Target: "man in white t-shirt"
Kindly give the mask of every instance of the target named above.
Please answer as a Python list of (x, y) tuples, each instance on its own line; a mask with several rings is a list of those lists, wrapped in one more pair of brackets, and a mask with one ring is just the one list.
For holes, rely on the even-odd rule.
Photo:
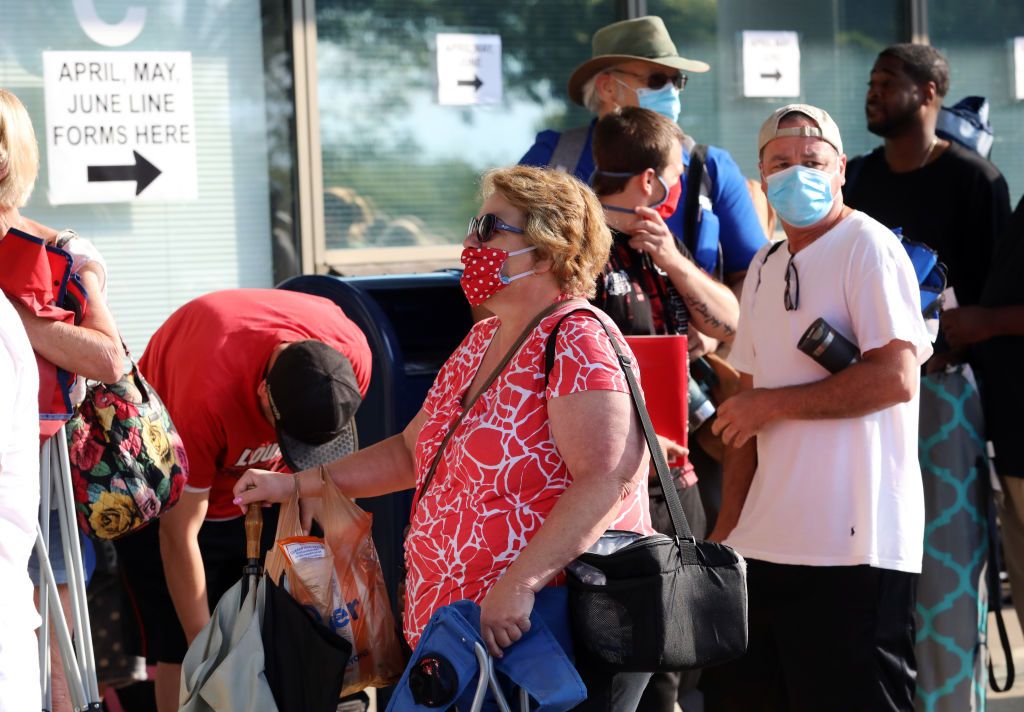
[(34, 544), (40, 495), (39, 472), (38, 374), (35, 357), (20, 319), (7, 298), (0, 294), (0, 582), (0, 678), (0, 712), (34, 710), (41, 708), (36, 630), (40, 621), (33, 602), (33, 586), (28, 573), (29, 554)]
[[(762, 187), (783, 224), (788, 239), (758, 251), (745, 278), (737, 336), (729, 359), (742, 375), (741, 392), (720, 406), (714, 429), (729, 446), (725, 460), (723, 505), (712, 539), (730, 544), (748, 559), (749, 647), (745, 657), (714, 670), (707, 681), (709, 710), (912, 710), (915, 683), (914, 608), (922, 555), (924, 505), (917, 451), (919, 367), (932, 352), (920, 310), (919, 288), (911, 262), (895, 235), (873, 219), (844, 205), (842, 195), (846, 162), (838, 127), (825, 111), (797, 103), (775, 111), (760, 129), (758, 142)], [(833, 373), (796, 346), (819, 317), (852, 343), (856, 361)]]

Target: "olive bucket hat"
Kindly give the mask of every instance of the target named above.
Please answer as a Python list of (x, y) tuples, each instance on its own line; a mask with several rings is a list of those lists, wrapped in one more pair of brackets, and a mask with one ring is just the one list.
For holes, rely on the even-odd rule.
[(606, 68), (626, 62), (639, 60), (686, 72), (707, 72), (710, 68), (707, 63), (689, 59), (680, 56), (661, 18), (656, 16), (647, 16), (618, 22), (597, 30), (592, 39), (592, 57), (574, 70), (568, 82), (568, 94), (571, 100), (579, 105), (583, 104), (582, 90), (587, 81)]

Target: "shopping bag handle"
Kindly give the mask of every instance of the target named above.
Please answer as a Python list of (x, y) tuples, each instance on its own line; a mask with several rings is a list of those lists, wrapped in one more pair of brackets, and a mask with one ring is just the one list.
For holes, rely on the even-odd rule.
[(248, 564), (253, 565), (253, 560), (256, 560), (255, 565), (259, 567), (260, 550), (260, 546), (262, 534), (263, 522), (262, 506), (260, 502), (253, 502), (248, 505), (245, 517), (244, 525), (246, 536), (246, 557), (250, 560)]

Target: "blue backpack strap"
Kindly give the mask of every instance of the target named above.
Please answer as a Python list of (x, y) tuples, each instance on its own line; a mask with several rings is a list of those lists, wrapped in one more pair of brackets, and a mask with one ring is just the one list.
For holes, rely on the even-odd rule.
[[(689, 162), (685, 171), (686, 191), (683, 202), (679, 208), (682, 212), (681, 224), (683, 244), (699, 265), (708, 264), (714, 259), (714, 276), (719, 282), (724, 280), (724, 259), (720, 239), (710, 252), (717, 251), (717, 256), (709, 256), (699, 243), (702, 220), (702, 208), (713, 210), (712, 192), (713, 188), (711, 177), (706, 168), (709, 146), (705, 144), (697, 144), (693, 138), (686, 134), (682, 144), (689, 157)], [(690, 187), (699, 182), (699, 191), (695, 191)]]
[(577, 166), (582, 156), (590, 129), (589, 125), (565, 130), (560, 135), (548, 165), (556, 169), (565, 171), (570, 174), (575, 174)]

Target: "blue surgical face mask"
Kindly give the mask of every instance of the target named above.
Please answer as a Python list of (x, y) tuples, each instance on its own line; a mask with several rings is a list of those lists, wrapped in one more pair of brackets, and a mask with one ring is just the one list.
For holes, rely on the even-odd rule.
[(639, 107), (653, 111), (662, 115), (674, 122), (678, 120), (681, 109), (680, 92), (669, 82), (660, 89), (654, 90), (647, 88), (639, 88), (635, 90), (637, 95)]
[(668, 118), (673, 122), (677, 122), (681, 109), (680, 92), (671, 82), (667, 82), (661, 89), (653, 90), (645, 87), (641, 88), (634, 88), (618, 79), (614, 79), (628, 89), (635, 92), (639, 107), (656, 112)]
[(796, 165), (766, 177), (768, 201), (783, 221), (796, 227), (807, 227), (820, 221), (826, 217), (831, 209), (835, 198), (832, 193), (831, 182), (836, 173), (829, 173), (804, 166)]

